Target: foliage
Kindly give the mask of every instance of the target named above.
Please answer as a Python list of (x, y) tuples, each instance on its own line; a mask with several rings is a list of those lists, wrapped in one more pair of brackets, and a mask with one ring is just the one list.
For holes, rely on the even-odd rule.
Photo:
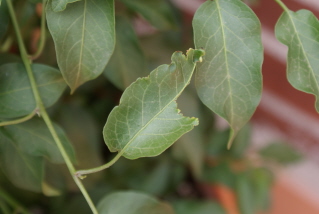
[[(246, 125), (257, 107), (261, 97), (263, 52), (260, 21), (247, 4), (239, 0), (208, 0), (197, 10), (192, 23), (194, 37), (183, 28), (181, 11), (168, 0), (117, 0), (14, 0), (2, 0), (0, 6), (0, 210), (4, 213), (70, 213), (178, 213), (226, 213), (228, 208), (218, 195), (218, 191), (229, 191), (241, 213), (248, 214), (267, 209), (270, 203), (269, 190), (272, 183), (272, 176), (263, 159), (270, 159), (280, 164), (286, 164), (299, 159), (299, 155), (283, 145), (273, 144), (259, 151), (259, 165), (254, 165), (247, 151), (250, 141), (250, 126)], [(276, 26), (276, 37), (289, 48), (287, 66), (288, 80), (299, 90), (318, 96), (318, 20), (309, 10), (291, 11), (279, 0), (275, 0), (284, 11)], [(216, 188), (216, 202), (201, 200), (205, 195), (198, 183), (212, 183)], [(214, 113), (224, 118), (231, 128), (219, 131), (215, 126)], [(139, 32), (141, 23), (148, 27), (150, 33)], [(173, 204), (159, 201), (153, 197), (158, 197)], [(190, 48), (194, 40), (195, 49)], [(188, 50), (185, 54), (177, 50)]]

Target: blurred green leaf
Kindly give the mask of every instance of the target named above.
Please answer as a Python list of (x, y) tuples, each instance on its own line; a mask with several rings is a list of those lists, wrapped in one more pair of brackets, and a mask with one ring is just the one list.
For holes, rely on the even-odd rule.
[(83, 0), (68, 5), (68, 7), (63, 11), (57, 13), (52, 10), (52, 3), (47, 5), (47, 19), (48, 27), (55, 43), (58, 64), (64, 78), (71, 89), (72, 93), (82, 84), (99, 76), (103, 71), (113, 52), (115, 41), (114, 16), (114, 9), (113, 0)]
[(308, 93), (314, 94), (316, 98), (316, 109), (319, 113), (319, 102), (318, 98), (319, 94), (319, 61), (318, 57), (319, 47), (319, 22), (315, 15), (309, 11), (305, 10), (301, 10), (294, 12), (287, 9), (281, 16), (276, 24), (275, 31), (277, 39), (282, 43), (288, 46), (287, 69), (287, 77), (292, 86), (301, 91)]
[(237, 200), (240, 211), (240, 213), (247, 214), (255, 214), (255, 202), (256, 202), (254, 193), (253, 188), (253, 186), (251, 185), (249, 177), (245, 174), (240, 174), (242, 175), (238, 175), (236, 181), (236, 192)]
[(23, 151), (18, 144), (6, 131), (1, 128), (0, 131), (0, 163), (1, 167), (5, 174), (13, 184), (20, 188), (36, 192), (42, 192), (42, 185), (44, 170), (44, 162), (43, 157), (38, 157), (30, 155)]
[(270, 206), (270, 201), (271, 195), (270, 197), (271, 186), (273, 182), (273, 177), (272, 173), (268, 170), (264, 168), (256, 168), (251, 171), (249, 176), (250, 176), (251, 181), (250, 182), (253, 188), (254, 192), (254, 194), (255, 206), (257, 210), (267, 210)]
[(262, 157), (269, 160), (274, 161), (280, 164), (287, 164), (294, 163), (298, 161), (302, 158), (301, 154), (296, 150), (290, 146), (286, 143), (278, 142), (274, 142), (261, 149), (259, 152)]
[[(102, 155), (100, 149), (100, 144), (102, 136), (100, 135), (101, 129), (100, 131), (96, 123), (96, 122), (90, 113), (83, 108), (73, 104), (61, 106), (57, 111), (56, 120), (61, 124), (72, 143), (75, 151), (77, 161), (76, 166), (77, 168), (82, 169), (90, 168), (98, 166), (102, 164)], [(98, 180), (102, 176), (98, 172), (89, 176), (85, 179), (87, 187), (91, 185)], [(71, 177), (67, 177), (69, 178), (69, 184), (75, 189), (77, 189)], [(69, 174), (67, 171), (64, 173)]]
[(227, 151), (227, 146), (226, 148), (227, 142), (229, 137), (230, 129), (218, 130), (215, 129), (212, 133), (207, 145), (206, 150), (207, 155), (211, 156), (216, 158), (217, 157), (224, 155)]
[(235, 0), (217, 0), (204, 2), (196, 13), (193, 20), (194, 35), (195, 47), (202, 48), (207, 52), (203, 59), (203, 63), (197, 67), (196, 78), (196, 85), (198, 94), (203, 103), (220, 116), (227, 120), (232, 130), (230, 133), (229, 145), (238, 132), (251, 117), (257, 106), (260, 100), (262, 87), (261, 66), (263, 59), (263, 50), (261, 40), (261, 29), (259, 20), (253, 12), (247, 5), (240, 1)]
[(119, 192), (113, 193), (105, 197), (99, 202), (98, 207), (98, 211), (102, 214), (122, 214), (126, 213), (133, 214), (174, 214), (173, 210), (167, 203), (161, 202), (156, 199), (145, 194), (136, 192), (129, 191), (127, 192)]
[[(200, 178), (202, 171), (204, 160), (204, 142), (203, 138), (204, 128), (201, 124), (197, 127), (191, 132), (187, 133), (180, 138), (173, 148), (175, 153), (178, 157), (180, 159), (187, 163), (191, 168), (193, 174), (196, 179)], [(200, 106), (197, 98), (189, 90), (185, 90), (182, 94), (178, 99), (178, 103), (180, 108), (183, 113), (183, 115), (192, 116), (196, 117), (200, 119), (201, 115)]]
[[(10, 118), (22, 116), (26, 115), (34, 111), (36, 107), (36, 103), (34, 99), (29, 80), (27, 73), (23, 64), (17, 63), (11, 63), (0, 66), (0, 118)], [(48, 107), (52, 105), (56, 102), (63, 92), (66, 86), (61, 74), (57, 69), (47, 66), (39, 64), (33, 64), (32, 67), (41, 97), (45, 106)]]
[(231, 170), (230, 166), (230, 162), (223, 161), (217, 165), (213, 166), (205, 166), (205, 168), (203, 172), (203, 181), (211, 183), (224, 184), (229, 187), (231, 188), (235, 188), (236, 178), (236, 174)]
[(177, 28), (174, 13), (176, 13), (168, 1), (164, 0), (151, 0), (153, 1), (145, 0), (121, 0), (126, 6), (135, 11), (139, 13), (148, 21), (155, 27), (161, 30), (168, 30)]
[(147, 76), (148, 74), (146, 67), (145, 57), (144, 56), (140, 46), (136, 35), (132, 26), (127, 18), (118, 16), (116, 19), (116, 44), (114, 52), (107, 66), (104, 71), (105, 76), (116, 86), (123, 91), (127, 87), (139, 77)]
[(210, 201), (190, 200), (179, 200), (174, 202), (173, 201), (173, 206), (176, 212), (176, 214), (226, 214), (226, 213), (223, 209), (218, 203)]
[[(51, 134), (43, 120), (38, 118), (34, 118), (24, 123), (2, 127), (1, 129), (10, 135), (11, 140), (13, 140), (16, 146), (18, 146), (23, 152), (33, 156), (44, 157), (48, 159), (54, 163), (64, 163), (64, 160)], [(64, 132), (58, 125), (54, 124), (54, 127), (69, 157), (75, 162), (75, 155), (72, 146), (68, 140)]]
[(52, 0), (52, 10), (55, 12), (59, 12), (65, 10), (67, 6), (67, 4), (79, 1), (87, 1), (85, 0)]
[(114, 108), (109, 116), (103, 132), (105, 142), (111, 152), (118, 152), (125, 157), (129, 159), (135, 159), (141, 157), (157, 156), (169, 147), (181, 136), (192, 129), (199, 121), (195, 118), (189, 118), (185, 117), (180, 114), (175, 101), (189, 83), (193, 73), (199, 55), (203, 54), (202, 50), (197, 50), (189, 49), (186, 56), (179, 52), (175, 52), (172, 57), (172, 64), (168, 65), (163, 65), (154, 70), (149, 77), (139, 79), (127, 88), (123, 94), (120, 101), (120, 105)]

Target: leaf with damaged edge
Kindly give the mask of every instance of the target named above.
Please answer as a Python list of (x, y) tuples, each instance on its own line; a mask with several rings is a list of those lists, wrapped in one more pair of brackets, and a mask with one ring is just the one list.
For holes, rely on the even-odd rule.
[(122, 192), (116, 192), (106, 196), (98, 203), (98, 211), (102, 214), (121, 214), (125, 213), (134, 214), (173, 214), (175, 213), (170, 205), (166, 203), (160, 201), (146, 194), (137, 192), (130, 191)]
[[(35, 110), (36, 104), (31, 87), (27, 73), (23, 64), (21, 63), (10, 63), (8, 64), (3, 64), (0, 68), (0, 118), (11, 118), (23, 116), (28, 114)], [(45, 107), (48, 107), (54, 104), (62, 94), (65, 89), (66, 85), (64, 81), (60, 72), (56, 69), (45, 65), (37, 64), (32, 64), (32, 69), (34, 73), (38, 88)]]
[(159, 155), (176, 141), (181, 136), (192, 129), (198, 122), (196, 118), (189, 118), (182, 116), (177, 108), (176, 100), (189, 83), (191, 79), (197, 61), (199, 61), (204, 52), (203, 50), (197, 50), (189, 49), (186, 56), (179, 52), (175, 52), (172, 57), (172, 63), (169, 65), (161, 65), (152, 72), (149, 77), (139, 79), (128, 87), (124, 92), (120, 101), (120, 105), (114, 108), (110, 114), (103, 131), (105, 142), (111, 152), (118, 152), (127, 158), (132, 159)]
[(245, 4), (238, 0), (217, 0), (205, 2), (197, 11), (193, 20), (194, 35), (195, 47), (200, 47), (205, 49), (206, 53), (204, 60), (197, 68), (196, 77), (196, 86), (198, 94), (203, 103), (220, 116), (227, 120), (232, 130), (228, 144), (229, 147), (232, 141), (237, 133), (251, 117), (257, 106), (261, 98), (262, 83), (261, 68), (263, 57), (263, 50), (261, 40), (261, 29), (259, 20), (250, 8)]
[(292, 86), (301, 91), (312, 94), (316, 96), (316, 104), (315, 104), (317, 112), (319, 112), (319, 60), (318, 56), (319, 50), (319, 20), (309, 11), (305, 10), (301, 10), (294, 12), (287, 9), (278, 20), (275, 28), (275, 32), (277, 39), (288, 47), (287, 68), (287, 74), (288, 80)]
[(138, 39), (131, 24), (128, 19), (124, 17), (118, 16), (116, 19), (116, 44), (114, 52), (109, 62), (104, 71), (104, 75), (116, 86), (123, 91), (127, 87), (139, 77), (145, 76), (149, 74), (146, 69), (146, 62), (145, 57), (139, 44)]
[(114, 18), (114, 9), (113, 0), (83, 0), (68, 5), (68, 7), (63, 11), (57, 13), (52, 10), (52, 3), (47, 5), (47, 17), (48, 27), (55, 44), (58, 64), (64, 78), (71, 89), (71, 94), (82, 84), (99, 76), (103, 71), (107, 63), (113, 52), (115, 41)]

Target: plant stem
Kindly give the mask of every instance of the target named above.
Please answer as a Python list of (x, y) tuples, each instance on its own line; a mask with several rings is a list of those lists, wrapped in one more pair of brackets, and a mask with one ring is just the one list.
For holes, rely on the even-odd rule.
[(72, 176), (75, 182), (78, 186), (86, 200), (91, 209), (94, 214), (98, 214), (98, 212), (86, 190), (79, 178), (75, 176), (75, 169), (57, 134), (54, 128), (51, 120), (47, 113), (42, 101), (32, 70), (30, 61), (24, 45), (17, 20), (15, 16), (14, 10), (12, 5), (11, 0), (6, 0), (8, 5), (9, 12), (13, 23), (17, 38), (21, 56), (27, 72), (33, 93), (39, 112), (46, 124), (59, 150)]
[(114, 164), (123, 154), (123, 152), (119, 152), (112, 160), (105, 164), (101, 166), (89, 169), (84, 170), (80, 170), (75, 173), (76, 176), (80, 178), (84, 178), (84, 175), (95, 173), (103, 170), (108, 168)]
[(30, 119), (36, 114), (37, 110), (34, 110), (33, 112), (27, 115), (26, 116), (15, 120), (7, 121), (0, 122), (0, 127), (3, 126), (5, 126), (17, 124), (24, 122)]
[(275, 0), (275, 2), (276, 2), (282, 7), (284, 11), (288, 12), (289, 10), (284, 3), (280, 0)]
[(46, 19), (45, 14), (46, 0), (43, 0), (42, 3), (42, 7), (41, 24), (41, 34), (40, 36), (38, 48), (36, 52), (31, 56), (30, 56), (32, 60), (36, 59), (41, 55), (44, 48), (46, 35)]
[(5, 201), (10, 205), (15, 208), (17, 208), (22, 212), (20, 213), (27, 214), (32, 214), (30, 213), (21, 205), (10, 196), (1, 188), (0, 189), (0, 198), (1, 198)]

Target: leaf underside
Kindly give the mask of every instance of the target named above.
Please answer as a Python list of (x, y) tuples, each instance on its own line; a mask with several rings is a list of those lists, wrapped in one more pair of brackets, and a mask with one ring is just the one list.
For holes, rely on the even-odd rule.
[[(0, 118), (11, 118), (23, 116), (28, 114), (32, 112), (36, 108), (36, 104), (31, 87), (27, 73), (23, 64), (21, 63), (10, 63), (0, 66)], [(66, 85), (64, 81), (60, 72), (56, 69), (45, 65), (37, 64), (33, 64), (32, 69), (34, 73), (38, 88), (45, 107), (48, 107), (54, 104), (62, 94), (65, 89)]]
[(206, 52), (203, 63), (198, 66), (195, 79), (198, 94), (203, 103), (220, 116), (227, 120), (232, 130), (229, 142), (230, 144), (236, 134), (251, 117), (257, 106), (261, 97), (262, 84), (261, 67), (263, 59), (263, 49), (261, 41), (261, 29), (259, 20), (250, 8), (245, 4), (238, 0), (216, 0), (205, 2), (197, 11), (193, 20), (194, 36), (195, 46), (203, 48)]
[(103, 131), (105, 142), (112, 153), (117, 151), (127, 158), (132, 159), (159, 155), (176, 141), (181, 136), (192, 129), (198, 122), (196, 118), (190, 118), (184, 117), (180, 114), (175, 101), (189, 83), (193, 73), (196, 63), (204, 52), (201, 50), (194, 50), (190, 49), (185, 57), (181, 52), (175, 52), (172, 57), (172, 64), (159, 66), (151, 73), (149, 77), (139, 79), (127, 88), (123, 94), (120, 101), (120, 105), (114, 108), (110, 114)]
[(318, 98), (319, 94), (319, 60), (318, 56), (319, 50), (319, 21), (310, 11), (304, 10), (300, 10), (296, 12), (290, 11), (284, 12), (277, 22), (275, 29), (276, 36), (279, 41), (287, 46), (288, 46), (287, 69), (287, 77), (292, 86), (301, 91), (312, 94), (316, 96), (316, 104), (315, 104), (317, 112), (319, 112), (319, 102)]
[(77, 87), (88, 81), (96, 78), (102, 73), (113, 51), (115, 43), (114, 16), (114, 6), (113, 0), (82, 0), (68, 5), (66, 9), (58, 13), (53, 11), (52, 4), (48, 4), (47, 9), (47, 20), (49, 29), (54, 41), (57, 54), (57, 58), (58, 64), (64, 78), (71, 89), (71, 93), (73, 93)]

